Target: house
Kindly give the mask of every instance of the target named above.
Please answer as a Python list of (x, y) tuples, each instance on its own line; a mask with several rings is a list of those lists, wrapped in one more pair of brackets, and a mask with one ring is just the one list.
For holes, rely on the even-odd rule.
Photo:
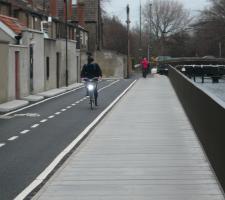
[(25, 28), (23, 24), (19, 23), (19, 21), (15, 18), (0, 15), (0, 36), (1, 40), (0, 45), (0, 103), (1, 102), (9, 101), (18, 98), (22, 96), (26, 96), (29, 94), (28, 81), (29, 81), (28, 76), (28, 47), (23, 45), (18, 45), (23, 29)]
[[(32, 1), (20, 0), (16, 1), (10, 0), (0, 0), (0, 14), (5, 14), (0, 16), (0, 59), (0, 103), (16, 99), (22, 98), (31, 94), (36, 94), (48, 90), (60, 87), (77, 82), (79, 81), (79, 77), (81, 65), (81, 52), (79, 48), (87, 49), (87, 31), (83, 28), (69, 22), (66, 23), (64, 20), (60, 20), (58, 16), (54, 16), (54, 12), (58, 13), (53, 9), (56, 1)], [(49, 21), (48, 15), (52, 16), (51, 20)]]
[(88, 50), (93, 53), (97, 50), (101, 50), (102, 48), (102, 20), (101, 15), (100, 0), (77, 0), (77, 2), (73, 4), (73, 9), (72, 7), (73, 13), (72, 22), (78, 24), (87, 30), (89, 34), (88, 37)]

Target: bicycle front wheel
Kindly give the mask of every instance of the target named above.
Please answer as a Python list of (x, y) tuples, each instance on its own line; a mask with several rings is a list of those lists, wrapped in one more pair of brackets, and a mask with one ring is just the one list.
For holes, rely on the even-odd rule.
[(90, 96), (90, 104), (91, 110), (93, 110), (94, 104), (94, 95), (92, 93)]

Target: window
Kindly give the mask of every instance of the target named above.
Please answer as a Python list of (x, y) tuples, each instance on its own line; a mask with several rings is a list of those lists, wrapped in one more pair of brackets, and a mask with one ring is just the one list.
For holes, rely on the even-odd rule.
[(77, 4), (77, 0), (72, 0), (72, 5), (76, 5)]

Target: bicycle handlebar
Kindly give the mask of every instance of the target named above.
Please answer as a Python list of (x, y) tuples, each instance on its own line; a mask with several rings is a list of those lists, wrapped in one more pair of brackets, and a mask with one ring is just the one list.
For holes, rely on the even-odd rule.
[(99, 77), (94, 77), (90, 79), (88, 78), (83, 78), (84, 81), (98, 81), (99, 79)]

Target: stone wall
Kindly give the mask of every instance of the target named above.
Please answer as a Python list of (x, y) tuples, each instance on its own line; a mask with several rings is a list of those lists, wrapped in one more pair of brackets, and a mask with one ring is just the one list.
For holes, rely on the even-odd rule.
[(7, 87), (8, 89), (8, 75), (7, 77), (8, 71), (8, 55), (9, 51), (8, 47), (8, 43), (0, 41), (0, 103), (7, 101), (8, 92)]
[(96, 50), (97, 46), (97, 24), (95, 23), (86, 23), (86, 29), (87, 29), (89, 33), (88, 38), (89, 36), (88, 41), (88, 47), (89, 51), (93, 53)]
[(45, 78), (44, 59), (44, 35), (42, 32), (36, 31), (31, 31), (27, 30), (29, 31), (23, 31), (23, 35), (22, 40), (23, 44), (28, 45), (28, 46), (31, 45), (33, 46), (33, 89), (32, 93), (36, 94), (37, 93), (44, 91), (45, 83)]
[(98, 0), (84, 0), (85, 8), (84, 7), (85, 13), (85, 21), (97, 21), (98, 19)]
[[(56, 40), (46, 39), (44, 40), (45, 58), (45, 90), (48, 90), (56, 88)], [(47, 66), (47, 62), (49, 62), (49, 66)]]
[(125, 55), (119, 54), (113, 51), (110, 51), (105, 50), (101, 51), (96, 51), (94, 55), (95, 61), (96, 62), (99, 64), (103, 72), (103, 76), (106, 77), (122, 78), (125, 77), (125, 71), (127, 64), (127, 59)]
[[(77, 61), (76, 46), (76, 42), (68, 41), (68, 78), (69, 84), (76, 82), (77, 78), (77, 64), (76, 66)], [(66, 41), (63, 39), (56, 41), (56, 49), (58, 53), (59, 51), (60, 57), (60, 69), (59, 86), (61, 87), (66, 85), (66, 53), (65, 55), (66, 49)]]
[(1, 29), (0, 30), (0, 37), (1, 41), (5, 41), (10, 43), (13, 44), (17, 42), (13, 39), (11, 38), (13, 37), (11, 37), (7, 34)]
[(78, 77), (77, 66), (77, 57), (76, 42), (74, 41), (69, 41), (68, 44), (68, 74), (69, 74), (68, 78), (69, 84), (72, 84), (77, 81)]
[(28, 51), (29, 51), (27, 46), (15, 45), (9, 45), (9, 49), (8, 68), (8, 101), (16, 99), (16, 86), (15, 88), (16, 82), (16, 75), (15, 62), (16, 64), (15, 56), (16, 52), (18, 52), (19, 60), (18, 59), (19, 72), (18, 70), (19, 84), (18, 88), (19, 90), (19, 97), (21, 98), (29, 95), (29, 68), (28, 70), (29, 64), (29, 56)]

